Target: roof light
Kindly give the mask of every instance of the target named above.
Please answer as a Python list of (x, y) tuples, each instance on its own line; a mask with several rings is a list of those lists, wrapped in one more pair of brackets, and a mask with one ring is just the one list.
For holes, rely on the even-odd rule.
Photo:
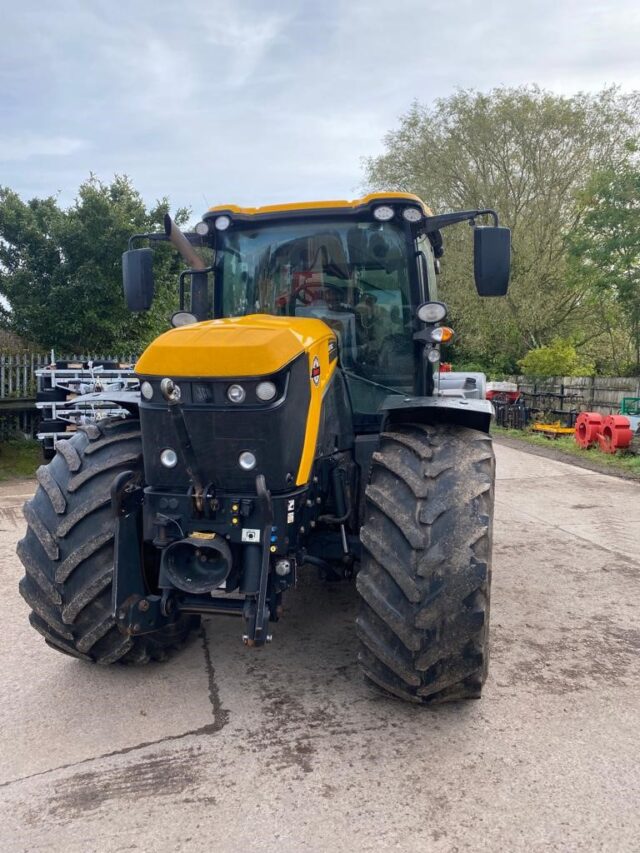
[(178, 311), (173, 314), (171, 318), (171, 325), (175, 328), (192, 324), (198, 322), (197, 317), (192, 313), (185, 311)]
[(206, 236), (209, 232), (209, 225), (206, 221), (201, 221), (196, 224), (194, 229), (196, 233), (200, 236)]
[(423, 217), (423, 215), (419, 208), (415, 207), (406, 207), (403, 211), (402, 215), (405, 220), (409, 222), (414, 223), (419, 222)]
[(231, 218), (225, 215), (223, 215), (216, 218), (214, 224), (216, 229), (220, 231), (227, 230), (231, 224)]
[(379, 221), (387, 221), (393, 218), (394, 214), (393, 208), (387, 205), (383, 205), (376, 207), (373, 211), (373, 217)]

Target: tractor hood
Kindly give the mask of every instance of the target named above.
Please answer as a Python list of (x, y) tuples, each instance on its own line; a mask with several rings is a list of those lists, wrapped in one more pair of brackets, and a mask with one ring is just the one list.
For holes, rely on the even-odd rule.
[(287, 365), (303, 352), (320, 357), (320, 366), (327, 369), (336, 349), (335, 334), (322, 320), (296, 317), (278, 317), (262, 314), (246, 316), (211, 320), (171, 329), (152, 342), (137, 362), (136, 373), (145, 376), (196, 377), (226, 377), (259, 376), (273, 374)]

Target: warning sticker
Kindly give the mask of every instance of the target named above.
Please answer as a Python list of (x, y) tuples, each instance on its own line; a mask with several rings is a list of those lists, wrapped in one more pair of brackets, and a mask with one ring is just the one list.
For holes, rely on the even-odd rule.
[(313, 361), (311, 373), (311, 378), (316, 386), (320, 385), (319, 384), (320, 376), (320, 365), (319, 360), (317, 356), (315, 356)]

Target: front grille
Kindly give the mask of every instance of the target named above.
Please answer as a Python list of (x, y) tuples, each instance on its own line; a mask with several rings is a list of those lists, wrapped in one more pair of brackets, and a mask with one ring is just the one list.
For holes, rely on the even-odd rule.
[[(197, 463), (197, 472), (205, 485), (212, 484), (218, 490), (254, 493), (256, 474), (264, 474), (269, 489), (275, 492), (290, 490), (296, 479), (304, 443), (310, 394), (307, 354), (303, 354), (273, 380), (283, 391), (282, 397), (271, 403), (249, 402), (251, 387), (247, 380), (225, 380), (175, 379), (182, 389), (181, 404), (185, 424)], [(181, 453), (172, 415), (166, 403), (158, 403), (156, 393), (151, 402), (141, 401), (140, 411), (146, 483), (155, 488), (186, 490), (191, 483)], [(232, 382), (240, 382), (247, 390), (247, 402), (240, 404), (228, 402), (225, 391)], [(178, 464), (171, 470), (160, 464), (160, 452), (167, 447), (175, 449), (178, 455)], [(244, 451), (250, 451), (257, 457), (257, 467), (248, 473), (240, 468), (237, 457)]]

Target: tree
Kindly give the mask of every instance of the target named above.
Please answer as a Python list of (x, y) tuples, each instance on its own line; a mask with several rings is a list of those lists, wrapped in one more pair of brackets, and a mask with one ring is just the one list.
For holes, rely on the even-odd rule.
[(562, 376), (578, 376), (591, 375), (594, 371), (594, 364), (580, 357), (572, 342), (557, 338), (548, 345), (530, 350), (519, 362), (519, 367), (524, 375), (539, 377)]
[[(152, 311), (134, 316), (126, 308), (122, 291), (121, 256), (132, 233), (162, 230), (162, 220), (169, 203), (164, 198), (149, 210), (126, 176), (116, 176), (109, 185), (92, 176), (80, 186), (77, 199), (69, 209), (62, 210), (54, 197), (24, 201), (9, 188), (0, 188), (0, 292), (9, 305), (2, 309), (2, 325), (24, 338), (47, 348), (54, 347), (60, 352), (104, 352), (138, 350), (167, 326), (167, 317), (176, 301), (176, 277), (179, 266), (169, 246), (161, 245), (155, 254), (156, 297)], [(180, 209), (175, 217), (179, 224), (187, 220), (188, 212)]]
[(547, 344), (557, 336), (571, 337), (594, 321), (594, 310), (587, 283), (567, 273), (567, 238), (580, 222), (581, 210), (575, 198), (595, 170), (625, 166), (632, 155), (627, 141), (637, 137), (640, 95), (622, 95), (615, 87), (593, 95), (558, 96), (535, 87), (496, 89), (486, 94), (462, 90), (429, 106), (415, 103), (396, 128), (385, 136), (385, 154), (364, 161), (367, 184), (373, 189), (397, 189), (419, 193), (438, 213), (450, 209), (493, 207), (498, 210), (503, 224), (512, 228), (512, 276), (509, 296), (503, 300), (482, 300), (473, 293), (469, 228), (446, 229), (442, 284), (467, 357), (512, 368), (527, 350)]
[[(611, 299), (619, 307), (622, 321), (616, 329), (609, 328), (610, 336), (617, 338), (613, 344), (619, 349), (624, 349), (624, 341), (620, 333), (624, 324), (632, 342), (633, 372), (640, 375), (640, 169), (636, 163), (632, 163), (596, 172), (578, 198), (583, 208), (581, 222), (569, 241), (573, 273), (578, 281), (592, 289), (594, 296), (601, 304)], [(606, 314), (599, 323), (606, 324)]]

